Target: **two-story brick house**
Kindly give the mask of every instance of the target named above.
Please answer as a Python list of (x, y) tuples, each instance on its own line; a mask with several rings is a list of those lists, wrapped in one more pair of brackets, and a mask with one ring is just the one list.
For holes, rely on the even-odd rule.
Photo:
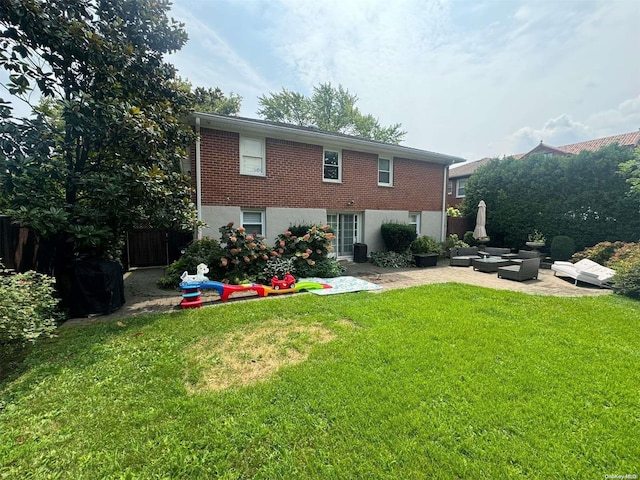
[(379, 230), (382, 223), (392, 221), (414, 224), (418, 233), (444, 239), (446, 225), (445, 190), (449, 165), (464, 161), (457, 157), (401, 146), (386, 144), (346, 135), (323, 131), (310, 127), (300, 127), (246, 118), (194, 113), (189, 120), (199, 137), (189, 154), (190, 164), (184, 166), (190, 173), (196, 192), (195, 197), (199, 218), (209, 226), (199, 230), (198, 235), (219, 238), (218, 228), (231, 222), (263, 235), (269, 243), (292, 224), (329, 223), (337, 235), (335, 250), (339, 258), (352, 257), (354, 242), (366, 243), (371, 251), (384, 248)]

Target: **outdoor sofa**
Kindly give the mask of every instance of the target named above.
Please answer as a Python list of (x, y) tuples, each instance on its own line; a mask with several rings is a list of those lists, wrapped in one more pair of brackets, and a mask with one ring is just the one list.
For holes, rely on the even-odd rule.
[(616, 272), (612, 269), (608, 268), (588, 259), (583, 259), (575, 263), (563, 261), (556, 261), (550, 266), (556, 276), (560, 274), (574, 279), (576, 286), (579, 281), (595, 285), (601, 287), (612, 287), (609, 283), (613, 278)]
[(452, 247), (450, 255), (450, 266), (462, 266), (467, 267), (471, 265), (472, 259), (480, 258), (478, 246), (473, 247)]
[(538, 278), (539, 267), (540, 263), (540, 257), (534, 258), (522, 259), (518, 264), (506, 266), (498, 268), (498, 278), (504, 278), (519, 281), (523, 281)]
[(517, 257), (511, 259), (512, 264), (517, 264), (521, 263), (523, 259), (540, 258), (540, 254), (538, 251), (532, 250), (519, 250), (517, 254)]
[(488, 256), (495, 256), (500, 257), (511, 252), (509, 248), (491, 247), (485, 247), (485, 249), (481, 251), (476, 245), (472, 247), (454, 247), (451, 249), (450, 262), (450, 266), (463, 266), (467, 267), (472, 265), (473, 260)]

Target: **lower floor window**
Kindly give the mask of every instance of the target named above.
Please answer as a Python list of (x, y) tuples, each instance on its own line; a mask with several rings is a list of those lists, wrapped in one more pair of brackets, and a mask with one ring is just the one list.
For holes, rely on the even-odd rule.
[(409, 219), (408, 223), (415, 226), (416, 232), (419, 236), (420, 234), (420, 213), (409, 213)]
[(242, 225), (245, 229), (247, 233), (251, 234), (264, 235), (264, 212), (260, 211), (242, 211)]

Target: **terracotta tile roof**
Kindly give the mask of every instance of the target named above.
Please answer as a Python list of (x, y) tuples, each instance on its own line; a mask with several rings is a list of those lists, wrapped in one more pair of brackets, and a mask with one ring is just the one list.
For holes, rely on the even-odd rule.
[(472, 174), (476, 169), (483, 165), (487, 164), (492, 159), (487, 157), (481, 159), (458, 166), (454, 168), (450, 168), (449, 174), (449, 178), (455, 178), (468, 176)]
[[(520, 159), (543, 147), (546, 151), (553, 150), (573, 155), (577, 154), (583, 150), (595, 151), (601, 148), (616, 143), (622, 146), (635, 147), (640, 147), (640, 129), (639, 131), (617, 135), (571, 144), (555, 147), (541, 143), (528, 152), (512, 155), (516, 159)], [(492, 160), (489, 158), (484, 158), (479, 160), (456, 167), (450, 168), (449, 178), (457, 178), (469, 176), (478, 168)]]
[(640, 131), (635, 132), (611, 136), (598, 139), (556, 147), (561, 151), (572, 154), (577, 154), (583, 150), (595, 151), (603, 147), (617, 143), (622, 146), (640, 146)]

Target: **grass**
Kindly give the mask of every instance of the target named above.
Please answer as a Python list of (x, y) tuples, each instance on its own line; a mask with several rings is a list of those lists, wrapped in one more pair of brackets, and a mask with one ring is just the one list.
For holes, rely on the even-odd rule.
[(0, 385), (0, 478), (591, 478), (638, 473), (640, 453), (637, 428), (640, 420), (640, 303), (616, 296), (569, 298), (540, 297), (455, 284), (441, 284), (384, 292), (332, 296), (298, 295), (132, 319), (61, 330), (59, 337), (43, 344), (28, 356), (21, 370)]

